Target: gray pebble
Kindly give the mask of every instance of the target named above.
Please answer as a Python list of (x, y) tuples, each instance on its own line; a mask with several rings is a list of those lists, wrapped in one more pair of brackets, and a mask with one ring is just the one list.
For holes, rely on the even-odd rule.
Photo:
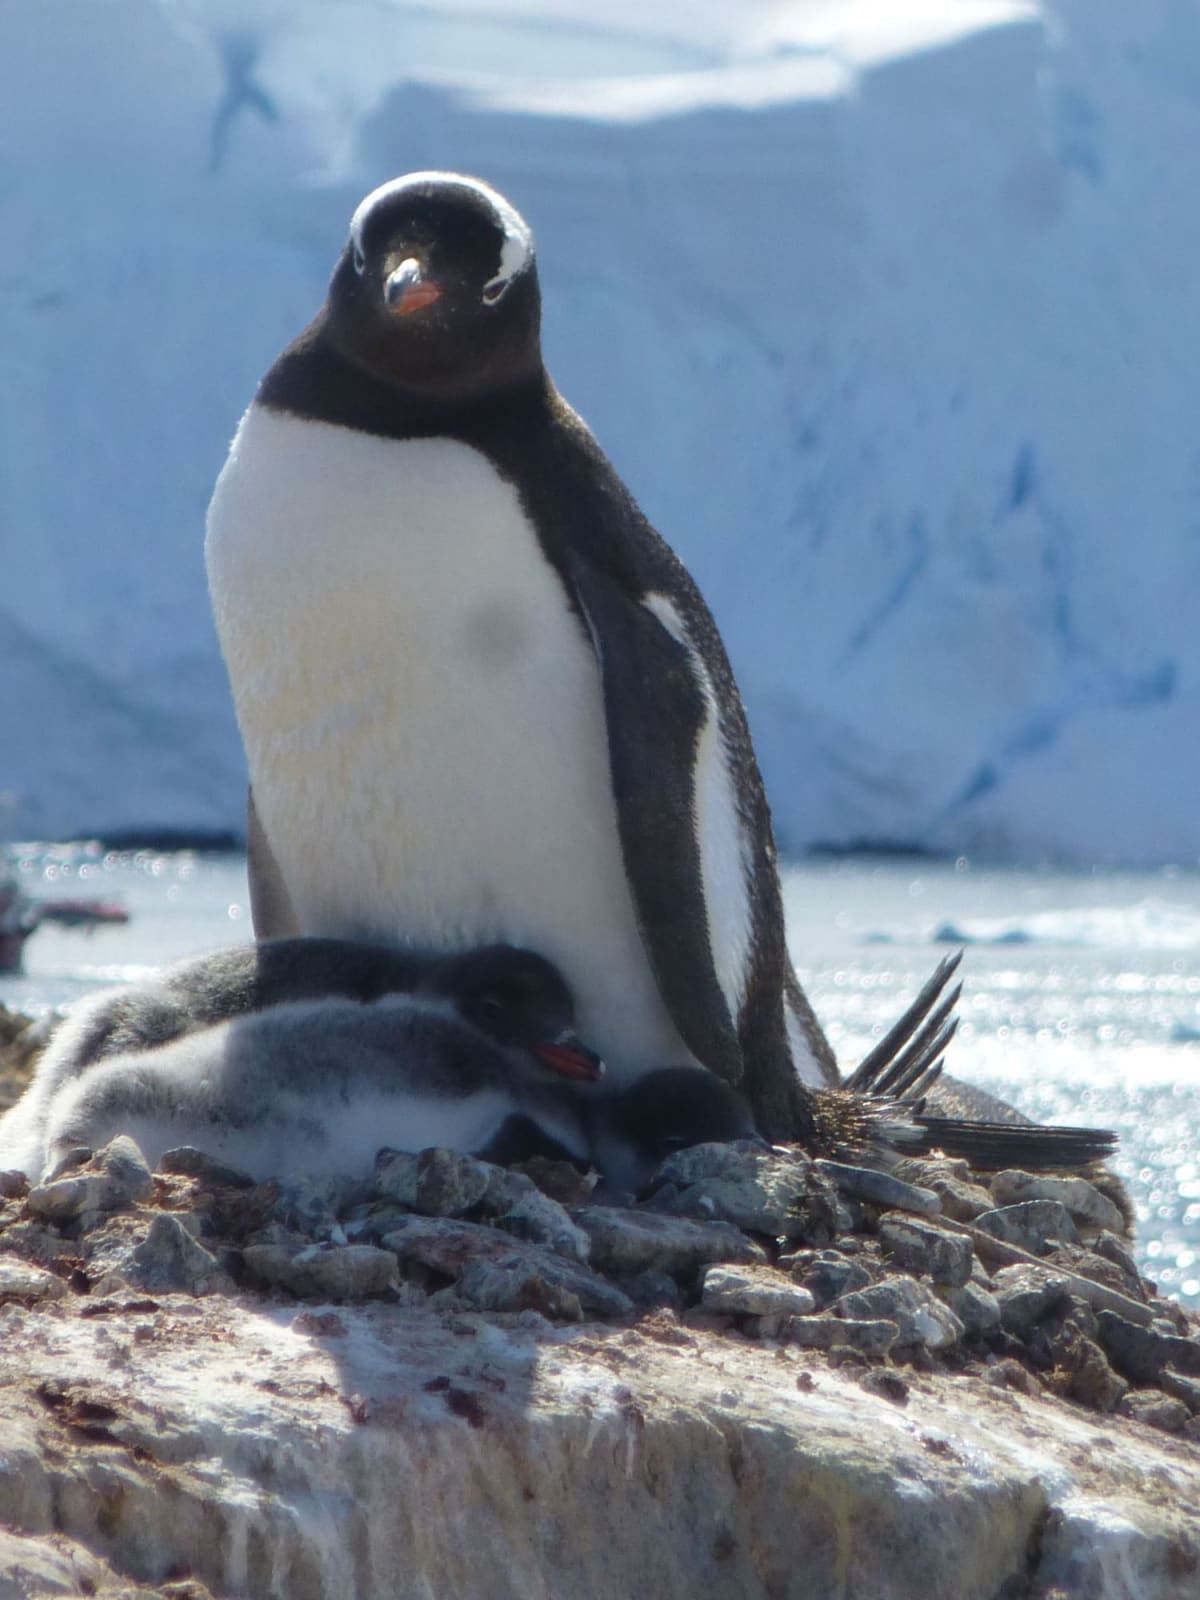
[(743, 1230), (812, 1243), (828, 1243), (837, 1233), (835, 1192), (801, 1151), (764, 1149), (746, 1145), (704, 1144), (674, 1154), (658, 1169), (660, 1182), (676, 1191), (671, 1209), (676, 1213), (705, 1220), (724, 1220)]
[(52, 1179), (31, 1189), (26, 1202), (31, 1212), (59, 1224), (92, 1215), (103, 1215), (130, 1206), (146, 1196), (153, 1188), (153, 1176), (136, 1144), (128, 1136), (120, 1135), (104, 1149), (90, 1157), (85, 1163), (69, 1169), (66, 1175)]
[(1060, 1202), (1076, 1223), (1086, 1226), (1090, 1231), (1105, 1230), (1115, 1234), (1123, 1228), (1123, 1219), (1119, 1208), (1091, 1183), (1079, 1176), (1057, 1176), (1029, 1173), (1019, 1170), (1004, 1170), (991, 1179), (991, 1189), (998, 1206), (1007, 1207), (1027, 1201), (1042, 1199)]
[(932, 1350), (947, 1348), (962, 1338), (964, 1329), (960, 1320), (926, 1285), (907, 1277), (890, 1277), (868, 1288), (843, 1295), (832, 1308), (838, 1316), (862, 1320), (887, 1319), (899, 1326), (899, 1343), (906, 1345), (920, 1345)]
[(243, 1257), (248, 1268), (266, 1282), (279, 1285), (301, 1298), (340, 1300), (357, 1300), (395, 1290), (399, 1285), (398, 1263), (395, 1253), (368, 1245), (335, 1246), (319, 1244), (296, 1250), (285, 1245), (255, 1244), (244, 1248)]
[(793, 1318), (785, 1324), (782, 1334), (788, 1341), (802, 1348), (830, 1350), (837, 1346), (846, 1346), (868, 1357), (883, 1359), (898, 1341), (901, 1331), (896, 1321), (888, 1319), (860, 1319), (820, 1314)]
[(999, 1269), (993, 1276), (993, 1290), (1000, 1307), (1001, 1323), (1005, 1330), (1019, 1340), (1027, 1341), (1037, 1326), (1051, 1313), (1063, 1308), (1069, 1298), (1067, 1280), (1033, 1266), (1019, 1266)]
[(429, 1216), (460, 1216), (475, 1207), (487, 1192), (493, 1169), (490, 1164), (458, 1151), (444, 1148), (432, 1148), (421, 1151), (416, 1159), (415, 1209)]
[(632, 1274), (646, 1269), (669, 1274), (685, 1273), (715, 1262), (752, 1263), (766, 1261), (765, 1252), (729, 1223), (699, 1222), (649, 1211), (598, 1206), (576, 1208), (569, 1214), (590, 1239), (592, 1265), (601, 1270)]
[[(492, 1309), (520, 1309), (509, 1302), (523, 1294), (522, 1304), (542, 1311), (561, 1294), (575, 1295), (584, 1311), (598, 1315), (625, 1316), (633, 1307), (628, 1297), (594, 1272), (540, 1246), (521, 1243), (480, 1224), (441, 1218), (411, 1217), (382, 1241), (403, 1260), (415, 1261), (457, 1281), (460, 1288), (475, 1304)], [(499, 1263), (504, 1267), (500, 1278), (475, 1272), (468, 1287), (463, 1287), (469, 1269), (488, 1263)], [(503, 1306), (491, 1297), (498, 1295), (506, 1300)], [(513, 1283), (525, 1285), (520, 1291), (510, 1288)]]
[(842, 1193), (882, 1208), (903, 1210), (922, 1215), (935, 1215), (941, 1212), (941, 1202), (934, 1192), (904, 1181), (884, 1171), (825, 1160), (818, 1160), (814, 1164), (818, 1170), (835, 1183)]
[(1109, 1358), (1119, 1371), (1136, 1383), (1156, 1382), (1168, 1364), (1189, 1377), (1200, 1376), (1200, 1338), (1186, 1338), (1135, 1325), (1111, 1311), (1101, 1310), (1097, 1316), (1098, 1337)]
[(951, 1292), (948, 1301), (950, 1308), (962, 1323), (966, 1338), (982, 1338), (995, 1331), (1001, 1325), (1001, 1309), (997, 1297), (975, 1282), (970, 1281)]
[(1051, 1240), (1078, 1243), (1078, 1233), (1065, 1206), (1058, 1200), (1034, 1199), (982, 1213), (975, 1219), (974, 1226), (993, 1237), (1035, 1254), (1044, 1253)]
[(1125, 1394), (1116, 1407), (1117, 1414), (1128, 1417), (1147, 1425), (1169, 1433), (1181, 1433), (1191, 1420), (1191, 1414), (1186, 1406), (1178, 1400), (1154, 1390), (1142, 1390), (1134, 1389)]
[(769, 1316), (777, 1314), (805, 1315), (815, 1310), (815, 1300), (811, 1293), (769, 1268), (712, 1266), (704, 1274), (702, 1286), (702, 1305), (708, 1310), (731, 1313)]
[(870, 1271), (862, 1264), (852, 1260), (820, 1258), (792, 1269), (793, 1278), (814, 1295), (816, 1302), (822, 1309), (844, 1294), (867, 1287), (873, 1281)]
[(173, 1213), (160, 1212), (154, 1219), (144, 1240), (133, 1249), (121, 1273), (130, 1286), (151, 1293), (181, 1292), (199, 1296), (233, 1290), (232, 1281), (215, 1256), (199, 1243), (183, 1219)]
[(936, 1283), (956, 1288), (966, 1283), (971, 1275), (974, 1253), (971, 1241), (963, 1235), (946, 1231), (928, 1223), (912, 1218), (886, 1217), (880, 1222), (879, 1235), (883, 1248), (903, 1270), (927, 1275)]
[(0, 1259), (0, 1303), (16, 1300), (39, 1300), (60, 1299), (68, 1293), (67, 1284), (55, 1274), (18, 1258), (5, 1257)]

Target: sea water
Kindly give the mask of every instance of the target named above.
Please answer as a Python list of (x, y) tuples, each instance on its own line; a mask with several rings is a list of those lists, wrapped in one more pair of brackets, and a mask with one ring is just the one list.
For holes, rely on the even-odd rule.
[[(963, 946), (961, 1027), (950, 1054), (951, 1071), (1008, 1099), (1038, 1120), (1112, 1127), (1122, 1140), (1114, 1165), (1128, 1183), (1136, 1205), (1141, 1263), (1167, 1293), (1200, 1308), (1200, 873), (1171, 869), (1153, 873), (983, 868), (967, 862), (858, 858), (793, 865), (784, 878), (792, 959), (845, 1068), (851, 1067), (899, 1014), (943, 954)], [(163, 963), (251, 937), (244, 859), (177, 853), (107, 853), (95, 846), (28, 847), (15, 852), (22, 885), (30, 895), (92, 895), (123, 900), (132, 920), (86, 933), (48, 926), (29, 939), (23, 973), (0, 978), (0, 1002), (38, 1015), (59, 1007), (100, 986), (145, 977)]]

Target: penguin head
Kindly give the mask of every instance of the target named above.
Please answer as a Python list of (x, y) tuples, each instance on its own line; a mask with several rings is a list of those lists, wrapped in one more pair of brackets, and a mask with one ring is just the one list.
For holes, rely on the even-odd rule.
[(461, 1017), (497, 1044), (532, 1056), (558, 1077), (586, 1083), (598, 1079), (604, 1071), (602, 1059), (581, 1042), (575, 1031), (574, 999), (561, 973), (552, 963), (535, 953), (505, 945), (494, 945), (472, 950), (448, 959), (440, 986), (455, 1003)]
[(670, 1067), (649, 1072), (621, 1091), (600, 1096), (591, 1106), (592, 1159), (611, 1186), (636, 1193), (645, 1187), (663, 1161), (675, 1152), (702, 1143), (745, 1140), (764, 1144), (756, 1129), (749, 1106), (738, 1093), (706, 1069), (693, 1067)]
[(540, 369), (539, 325), (540, 305), (532, 232), (522, 217), (499, 193), (480, 180), (452, 173), (420, 172), (392, 180), (367, 195), (354, 212), (347, 242), (332, 277), (327, 306), (327, 330), (350, 361), (392, 386), (442, 399), (473, 398), (534, 376)]

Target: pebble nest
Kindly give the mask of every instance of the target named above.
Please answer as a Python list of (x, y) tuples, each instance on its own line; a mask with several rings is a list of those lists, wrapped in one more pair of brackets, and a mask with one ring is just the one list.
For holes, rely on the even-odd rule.
[(1102, 1167), (1080, 1174), (979, 1173), (962, 1161), (936, 1157), (902, 1162), (888, 1172), (813, 1159), (796, 1147), (704, 1144), (672, 1155), (640, 1197), (606, 1194), (596, 1175), (548, 1160), (505, 1169), (452, 1150), (380, 1151), (372, 1177), (256, 1183), (194, 1149), (171, 1150), (152, 1173), (132, 1140), (121, 1136), (100, 1152), (74, 1151), (44, 1183), (32, 1186), (21, 1174), (0, 1174), (0, 1301), (89, 1316), (146, 1308), (155, 1295), (236, 1293), (327, 1304), (423, 1297), (446, 1309), (541, 1315), (553, 1323), (653, 1321), (659, 1336), (672, 1325), (733, 1339), (822, 1353), (833, 1364), (860, 1370), (863, 1384), (900, 1405), (907, 1399), (906, 1371), (947, 1371), (1125, 1416), (1185, 1438), (1200, 1439), (1200, 1325), (1140, 1274), (1129, 1248), (1121, 1187)]

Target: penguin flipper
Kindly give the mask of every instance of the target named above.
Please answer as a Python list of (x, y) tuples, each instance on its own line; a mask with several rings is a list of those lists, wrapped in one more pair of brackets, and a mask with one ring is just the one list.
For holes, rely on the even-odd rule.
[(643, 938), (662, 998), (683, 1040), (701, 1064), (731, 1084), (740, 1082), (743, 1065), (736, 1027), (715, 966), (702, 884), (700, 850), (697, 838), (696, 757), (709, 710), (688, 649), (647, 606), (631, 596), (605, 572), (581, 560), (569, 567), (574, 597), (588, 627), (601, 672), (611, 776), (622, 852)]
[(297, 936), (302, 932), (290, 895), (273, 851), (258, 816), (251, 787), (247, 800), (247, 864), (252, 921), (256, 940)]

